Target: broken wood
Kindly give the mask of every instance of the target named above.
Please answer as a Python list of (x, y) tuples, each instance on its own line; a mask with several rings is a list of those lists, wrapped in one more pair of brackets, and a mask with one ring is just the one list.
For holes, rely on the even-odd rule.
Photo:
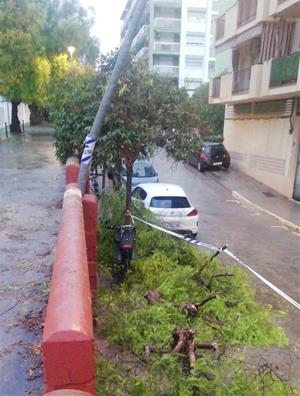
[(163, 301), (163, 295), (155, 290), (150, 289), (144, 296), (144, 297), (150, 305), (151, 304), (152, 304)]
[(239, 303), (239, 301), (237, 300), (227, 300), (229, 301), (225, 301), (225, 305), (230, 308), (237, 306)]
[(198, 303), (194, 303), (190, 302), (186, 303), (182, 306), (182, 311), (187, 315), (185, 316), (195, 317), (198, 313), (200, 308), (208, 302), (212, 300), (217, 298), (217, 295), (213, 294), (215, 295), (211, 295), (205, 298), (200, 302)]
[(221, 277), (231, 277), (235, 275), (231, 273), (222, 273), (224, 274), (220, 274), (212, 275), (207, 285), (207, 287), (210, 291), (212, 288), (212, 283), (213, 279)]

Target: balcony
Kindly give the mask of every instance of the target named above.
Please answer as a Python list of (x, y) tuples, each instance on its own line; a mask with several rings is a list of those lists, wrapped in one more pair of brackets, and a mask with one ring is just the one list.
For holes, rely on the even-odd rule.
[(277, 58), (272, 60), (272, 63), (270, 77), (270, 87), (275, 87), (288, 84), (294, 84), (297, 82), (299, 65), (300, 53), (296, 53), (288, 56)]
[(133, 47), (139, 43), (139, 42), (143, 40), (143, 39), (148, 40), (149, 36), (149, 25), (143, 25), (138, 32), (134, 39), (132, 43), (132, 47)]
[(149, 49), (148, 47), (144, 47), (140, 49), (136, 54), (134, 58), (135, 60), (146, 59), (149, 55)]
[(179, 54), (180, 52), (180, 43), (170, 42), (154, 42), (153, 47), (153, 52), (156, 53), (166, 53)]
[(248, 23), (254, 19), (256, 18), (257, 12), (257, 0), (240, 0), (238, 3), (238, 16), (237, 23), (238, 27), (242, 26)]
[(245, 93), (249, 91), (250, 85), (251, 68), (247, 68), (233, 72), (233, 78), (232, 93), (235, 94)]
[(216, 40), (219, 40), (224, 37), (225, 31), (225, 15), (221, 15), (216, 21)]
[(168, 6), (177, 7), (181, 7), (181, 0), (154, 0), (155, 5), (158, 6)]
[(300, 88), (300, 54), (295, 54), (289, 57), (279, 58), (267, 61), (262, 64), (253, 65), (249, 68), (233, 73), (228, 73), (214, 79), (210, 82), (210, 92), (209, 103), (214, 104), (232, 104), (252, 102), (262, 100), (274, 100), (287, 99), (295, 96), (299, 96)]
[(213, 79), (212, 80), (212, 92), (211, 94), (212, 98), (219, 98), (220, 96), (221, 81), (221, 77), (217, 77)]
[(256, 37), (262, 33), (262, 26), (261, 22), (270, 20), (269, 13), (269, 1), (273, 0), (244, 0), (240, 2), (237, 2), (230, 8), (222, 16), (217, 19), (216, 28), (215, 46), (218, 47), (226, 42), (224, 49), (228, 48), (232, 45), (226, 41), (233, 39), (232, 46), (236, 47), (239, 44), (254, 37)]
[(179, 75), (179, 66), (163, 65), (153, 65), (153, 71), (161, 76), (166, 77), (173, 78), (177, 78)]
[(300, 16), (300, 4), (298, 0), (270, 0), (270, 7), (269, 12), (271, 16), (283, 17), (286, 18), (290, 17), (293, 18), (299, 18)]
[(167, 18), (155, 18), (154, 21), (154, 28), (159, 31), (170, 31), (179, 32), (181, 28), (181, 19)]

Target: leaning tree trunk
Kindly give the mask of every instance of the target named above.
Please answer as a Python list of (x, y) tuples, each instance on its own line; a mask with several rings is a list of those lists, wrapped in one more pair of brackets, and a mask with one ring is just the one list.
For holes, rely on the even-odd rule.
[(132, 200), (132, 194), (131, 196), (132, 190), (132, 184), (133, 168), (133, 164), (131, 161), (127, 161), (126, 164), (126, 199), (125, 218), (125, 224), (131, 224), (131, 218)]
[(12, 101), (12, 109), (11, 122), (10, 129), (11, 133), (16, 133), (20, 134), (22, 132), (21, 129), (20, 121), (18, 117), (18, 105), (21, 103), (18, 101)]

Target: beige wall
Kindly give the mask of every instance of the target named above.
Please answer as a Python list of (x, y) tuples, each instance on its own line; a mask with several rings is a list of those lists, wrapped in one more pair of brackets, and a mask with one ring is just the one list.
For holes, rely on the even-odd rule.
[(296, 164), (298, 153), (298, 147), (300, 140), (300, 124), (299, 117), (294, 117), (294, 131), (292, 135), (289, 134), (290, 123), (288, 118), (258, 119), (245, 120), (229, 119), (225, 120), (224, 131), (225, 146), (231, 152), (232, 162), (233, 166), (267, 185), (286, 196), (291, 198), (293, 194)]

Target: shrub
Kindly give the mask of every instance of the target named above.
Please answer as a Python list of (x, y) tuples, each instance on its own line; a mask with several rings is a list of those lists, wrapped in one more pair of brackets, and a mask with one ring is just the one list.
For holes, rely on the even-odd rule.
[[(281, 329), (272, 324), (271, 306), (255, 303), (255, 288), (248, 280), (246, 274), (238, 268), (224, 264), (215, 259), (205, 269), (201, 269), (210, 255), (201, 253), (194, 247), (137, 223), (137, 247), (138, 259), (133, 262), (124, 282), (112, 290), (102, 287), (98, 297), (98, 308), (101, 312), (98, 318), (101, 324), (101, 337), (105, 336), (111, 345), (121, 347), (120, 360), (108, 361), (100, 357), (97, 364), (98, 372), (97, 382), (99, 395), (223, 395), (278, 395), (293, 394), (288, 384), (275, 378), (270, 371), (260, 376), (254, 371), (245, 373), (242, 361), (244, 357), (242, 353), (237, 354), (237, 350), (243, 350), (245, 346), (286, 346), (288, 341)], [(196, 367), (192, 375), (188, 375), (184, 369), (184, 359), (169, 353), (153, 354), (146, 362), (144, 356), (144, 346), (151, 344), (162, 350), (170, 349), (171, 334), (175, 327), (193, 328), (196, 332), (196, 339), (200, 342), (216, 341), (219, 346), (218, 353), (204, 352), (197, 357)], [(100, 224), (99, 263), (101, 272), (109, 272), (114, 259), (113, 235)], [(183, 304), (187, 302), (201, 302), (212, 293), (217, 297), (203, 305), (196, 316), (192, 318), (185, 315), (182, 309)], [(119, 221), (117, 214), (123, 211), (117, 195), (111, 195), (104, 199), (102, 211), (114, 213), (114, 221)], [(143, 296), (151, 288), (163, 294), (163, 302), (149, 305)], [(229, 271), (233, 276), (214, 278), (212, 276)], [(142, 216), (152, 216), (143, 211)], [(127, 359), (129, 350), (131, 359)], [(230, 306), (229, 302), (237, 302)]]

